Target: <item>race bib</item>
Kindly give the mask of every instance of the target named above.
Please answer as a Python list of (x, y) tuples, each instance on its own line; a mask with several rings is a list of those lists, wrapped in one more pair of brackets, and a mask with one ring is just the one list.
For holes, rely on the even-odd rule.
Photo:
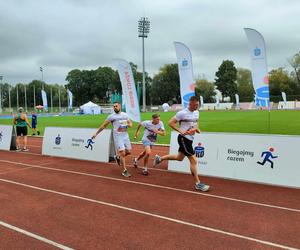
[(149, 134), (147, 137), (148, 140), (152, 142), (156, 142), (157, 138), (157, 134)]
[(120, 132), (126, 132), (128, 127), (128, 121), (126, 120), (121, 120), (119, 121), (120, 125), (117, 131)]

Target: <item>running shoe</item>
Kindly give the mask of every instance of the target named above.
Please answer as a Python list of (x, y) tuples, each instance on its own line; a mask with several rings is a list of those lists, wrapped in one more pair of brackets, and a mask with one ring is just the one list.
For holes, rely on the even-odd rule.
[(118, 166), (121, 166), (120, 156), (119, 155), (115, 155), (114, 158)]
[(203, 183), (199, 183), (195, 184), (195, 189), (198, 190), (205, 192), (209, 190), (210, 186)]
[(138, 162), (136, 157), (134, 157), (133, 160), (133, 164), (136, 169), (138, 166)]
[(21, 150), (21, 148), (17, 148), (16, 151), (16, 152), (20, 152)]
[(124, 170), (122, 173), (123, 176), (126, 177), (131, 177), (131, 174), (127, 171), (129, 170)]
[(154, 167), (160, 163), (162, 162), (161, 157), (159, 155), (155, 155), (153, 163), (153, 167)]
[(30, 150), (27, 148), (23, 148), (22, 152), (23, 151), (24, 152), (28, 152)]
[(40, 135), (40, 131), (37, 131), (37, 134)]
[(142, 172), (142, 174), (147, 176), (149, 174), (148, 171), (144, 169)]

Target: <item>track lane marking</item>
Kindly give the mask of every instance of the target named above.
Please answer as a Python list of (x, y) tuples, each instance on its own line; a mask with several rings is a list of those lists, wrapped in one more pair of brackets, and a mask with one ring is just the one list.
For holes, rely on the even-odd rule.
[(233, 198), (205, 193), (203, 193), (187, 190), (165, 186), (154, 184), (147, 183), (143, 182), (132, 181), (128, 180), (105, 176), (85, 173), (74, 171), (62, 169), (53, 168), (40, 166), (41, 165), (35, 165), (29, 164), (10, 161), (4, 160), (0, 160), (0, 162), (2, 162), (19, 165), (24, 166), (28, 166), (33, 168), (46, 169), (46, 170), (62, 172), (67, 173), (79, 175), (110, 180), (128, 183), (157, 188), (192, 194), (204, 196), (214, 198), (225, 200), (242, 203), (270, 208), (273, 208), (287, 211), (300, 213), (300, 209), (297, 209), (279, 206), (268, 204), (250, 201)]
[(20, 228), (7, 223), (2, 221), (0, 221), (0, 225), (7, 228), (12, 230), (23, 234), (30, 237), (38, 240), (56, 247), (60, 249), (67, 250), (72, 250), (73, 248), (68, 247), (53, 241), (36, 234), (30, 232)]
[(193, 223), (173, 218), (136, 209), (115, 204), (93, 199), (61, 192), (30, 185), (18, 182), (8, 180), (4, 179), (0, 179), (0, 181), (21, 186), (37, 190), (55, 194), (67, 197), (81, 200), (99, 204), (119, 209), (136, 213), (172, 222), (208, 231), (225, 235), (254, 242), (266, 245), (283, 249), (294, 250), (299, 250), (299, 249), (284, 245), (275, 243), (246, 236), (237, 234), (222, 230)]

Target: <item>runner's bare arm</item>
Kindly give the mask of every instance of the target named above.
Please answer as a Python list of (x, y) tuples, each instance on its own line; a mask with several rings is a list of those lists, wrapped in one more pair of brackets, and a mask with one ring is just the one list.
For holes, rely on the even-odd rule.
[(185, 133), (176, 126), (177, 120), (176, 121), (175, 117), (174, 117), (170, 119), (168, 123), (169, 126), (174, 130), (180, 133), (180, 134), (184, 134)]
[(92, 137), (92, 139), (96, 138), (97, 135), (104, 129), (109, 125), (110, 121), (106, 120), (105, 120), (97, 130), (96, 132)]
[(25, 121), (29, 128), (31, 128), (31, 126), (26, 115), (25, 116)]
[(153, 129), (153, 132), (162, 136), (165, 136), (166, 134), (165, 130), (163, 130)]
[(134, 139), (137, 139), (138, 136), (142, 125), (140, 124), (139, 124), (136, 130), (134, 137)]
[(132, 121), (129, 119), (128, 120), (127, 124), (130, 129), (133, 125)]

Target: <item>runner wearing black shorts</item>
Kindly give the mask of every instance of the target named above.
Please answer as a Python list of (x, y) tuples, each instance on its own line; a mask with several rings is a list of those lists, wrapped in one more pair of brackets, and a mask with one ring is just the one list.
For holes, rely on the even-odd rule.
[[(201, 133), (198, 127), (199, 111), (199, 100), (197, 96), (193, 96), (189, 99), (189, 103), (187, 108), (177, 112), (175, 116), (169, 121), (169, 125), (171, 128), (179, 133), (178, 138), (178, 143), (179, 147), (177, 155), (166, 155), (161, 157), (158, 155), (155, 156), (154, 162), (154, 166), (160, 163), (165, 160), (173, 160), (182, 161), (186, 156), (189, 160), (190, 164), (190, 169), (195, 181), (195, 190), (205, 191), (204, 192), (209, 190), (209, 186), (205, 184), (200, 182), (198, 174), (197, 163), (197, 159), (193, 147), (193, 141), (195, 133)], [(175, 126), (179, 122), (179, 127)]]

